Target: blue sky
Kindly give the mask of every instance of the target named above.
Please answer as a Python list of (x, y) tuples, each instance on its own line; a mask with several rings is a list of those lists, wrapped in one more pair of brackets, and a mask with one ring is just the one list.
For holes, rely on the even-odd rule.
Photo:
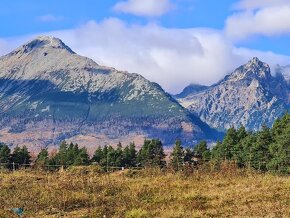
[[(133, 15), (120, 13), (113, 10), (114, 5), (119, 1), (115, 0), (85, 0), (81, 1), (61, 0), (40, 1), (38, 0), (2, 0), (1, 3), (0, 21), (1, 27), (5, 29), (1, 33), (1, 37), (29, 34), (33, 32), (48, 31), (67, 28), (73, 28), (89, 20), (93, 20), (100, 21), (110, 16), (118, 17), (130, 23), (145, 23), (149, 21), (155, 21), (167, 27), (185, 28), (194, 27), (200, 27), (223, 28), (224, 21), (231, 9), (231, 6), (236, 2), (233, 0), (226, 0), (222, 1), (210, 0), (181, 0), (171, 1), (177, 4), (169, 13), (161, 17), (148, 19), (143, 17), (137, 17)], [(39, 18), (46, 15), (51, 15), (61, 19), (54, 22), (41, 22)]]
[[(195, 83), (210, 84), (220, 79), (227, 73), (253, 56), (258, 56), (272, 65), (277, 64), (290, 64), (290, 7), (289, 0), (225, 0), (221, 1), (213, 0), (86, 0), (79, 1), (63, 0), (52, 0), (48, 1), (36, 0), (2, 0), (0, 14), (0, 54), (4, 54), (28, 40), (40, 34), (46, 34), (58, 37), (80, 54), (90, 57), (101, 64), (113, 66), (121, 70), (140, 73), (149, 79), (158, 82), (168, 91), (177, 92), (189, 82)], [(172, 59), (176, 61), (175, 67), (171, 66)], [(176, 80), (176, 74), (180, 75), (180, 79)], [(126, 47), (117, 43), (122, 42)]]

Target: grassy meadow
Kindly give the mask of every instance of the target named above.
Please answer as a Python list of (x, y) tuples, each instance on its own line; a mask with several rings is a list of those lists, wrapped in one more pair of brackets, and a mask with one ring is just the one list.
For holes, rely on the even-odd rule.
[(76, 167), (56, 172), (26, 169), (13, 172), (0, 171), (0, 218), (18, 217), (8, 210), (14, 207), (24, 207), (24, 217), (77, 217), (98, 217), (102, 218), (121, 217), (143, 218), (152, 217), (168, 218), (205, 217), (290, 217), (290, 177), (270, 174), (261, 174), (229, 168), (222, 169), (218, 172), (201, 172), (203, 171), (173, 173), (168, 171), (164, 172), (156, 169), (128, 170), (106, 174), (94, 166), (87, 167)]

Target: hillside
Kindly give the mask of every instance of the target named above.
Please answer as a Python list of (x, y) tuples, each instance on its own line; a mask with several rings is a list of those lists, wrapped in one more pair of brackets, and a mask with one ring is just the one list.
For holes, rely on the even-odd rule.
[(155, 137), (160, 138), (168, 145), (172, 144), (178, 138), (191, 145), (195, 139), (210, 138), (214, 132), (205, 124), (181, 106), (157, 84), (149, 81), (139, 75), (118, 71), (112, 68), (100, 66), (90, 59), (77, 55), (59, 39), (45, 36), (41, 36), (31, 41), (8, 54), (0, 58), (0, 141), (10, 144), (25, 144), (31, 147), (52, 146), (58, 145), (64, 139), (70, 140), (89, 147), (103, 144), (117, 144), (119, 140), (126, 143), (134, 140), (137, 144), (146, 137)]

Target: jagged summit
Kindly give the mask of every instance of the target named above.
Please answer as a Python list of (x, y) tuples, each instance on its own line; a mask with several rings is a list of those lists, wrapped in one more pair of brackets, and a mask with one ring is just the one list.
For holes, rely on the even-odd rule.
[(253, 57), (248, 63), (248, 64), (253, 65), (260, 66), (264, 64), (258, 57)]
[(230, 79), (235, 80), (254, 79), (258, 79), (267, 80), (271, 79), (271, 73), (270, 66), (266, 63), (263, 62), (256, 57), (254, 57), (247, 63), (243, 65), (238, 68), (231, 74), (227, 77), (224, 79), (226, 80)]
[[(289, 87), (287, 85), (285, 76), (276, 77), (272, 76), (269, 65), (255, 57), (247, 63), (238, 68), (219, 82), (198, 93), (194, 92), (187, 93), (187, 95), (183, 97), (179, 97), (178, 100), (182, 105), (200, 117), (204, 121), (214, 127), (223, 129), (227, 129), (233, 125), (238, 126), (241, 124), (252, 130), (257, 130), (264, 124), (271, 125), (275, 119), (283, 114), (290, 106), (290, 96)], [(285, 71), (285, 69), (281, 68), (281, 72)]]

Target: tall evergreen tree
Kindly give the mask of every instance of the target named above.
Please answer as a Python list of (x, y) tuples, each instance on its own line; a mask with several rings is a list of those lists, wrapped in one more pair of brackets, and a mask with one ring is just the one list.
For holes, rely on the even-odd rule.
[(237, 137), (237, 133), (235, 128), (234, 127), (230, 127), (232, 128), (229, 128), (225, 137), (222, 143), (222, 151), (223, 159), (227, 160), (231, 160), (233, 159), (234, 151), (234, 147), (237, 143), (238, 142)]
[(274, 136), (274, 142), (269, 146), (269, 150), (271, 158), (271, 159), (267, 165), (267, 169), (270, 170), (276, 171), (282, 173), (290, 173), (290, 115), (287, 113), (281, 120), (277, 120), (275, 123), (273, 127), (272, 132)]
[(195, 146), (193, 152), (194, 150), (194, 156), (205, 161), (211, 160), (210, 159), (210, 151), (207, 146), (207, 142), (206, 141), (202, 141)]
[(115, 164), (113, 164), (117, 167), (123, 167), (123, 150), (121, 142), (119, 142), (115, 151), (115, 155), (114, 160)]
[(99, 146), (96, 150), (92, 159), (92, 161), (98, 163), (96, 164), (101, 164), (101, 160), (103, 159), (103, 154), (104, 156), (102, 148)]
[(130, 145), (125, 147), (123, 151), (123, 165), (127, 167), (132, 167), (136, 166), (136, 160), (137, 162), (136, 157), (137, 152), (135, 146), (135, 144), (134, 143), (130, 143)]
[(178, 139), (175, 143), (174, 148), (173, 146), (173, 151), (171, 155), (171, 165), (174, 170), (177, 171), (181, 170), (183, 168), (184, 160), (184, 150), (181, 144), (181, 141), (179, 140)]
[[(8, 166), (10, 155), (11, 151), (9, 147), (5, 144), (0, 144), (0, 164), (5, 164), (4, 165), (4, 167)], [(6, 164), (8, 165), (5, 165)], [(1, 165), (0, 166), (1, 168)]]
[(145, 140), (143, 145), (138, 154), (138, 161), (144, 166), (164, 167), (166, 163), (164, 159), (165, 157), (164, 151), (163, 148), (162, 143), (160, 140), (156, 139), (151, 139), (153, 140)]
[(49, 164), (49, 154), (47, 148), (43, 148), (38, 155), (35, 162), (36, 164), (41, 166)]
[(21, 165), (24, 164), (30, 164), (31, 162), (31, 157), (29, 152), (26, 146), (24, 146), (21, 148), (17, 146), (14, 150), (11, 156), (11, 162), (13, 162)]
[(266, 167), (270, 159), (269, 147), (273, 140), (270, 130), (267, 126), (263, 125), (262, 129), (257, 135), (257, 140), (254, 146), (253, 151), (254, 149), (253, 156), (253, 167), (256, 169), (264, 171), (267, 169)]
[(78, 166), (90, 165), (89, 164), (90, 162), (88, 153), (86, 148), (84, 147), (80, 149), (78, 149), (78, 153), (74, 160), (74, 161), (73, 165)]

